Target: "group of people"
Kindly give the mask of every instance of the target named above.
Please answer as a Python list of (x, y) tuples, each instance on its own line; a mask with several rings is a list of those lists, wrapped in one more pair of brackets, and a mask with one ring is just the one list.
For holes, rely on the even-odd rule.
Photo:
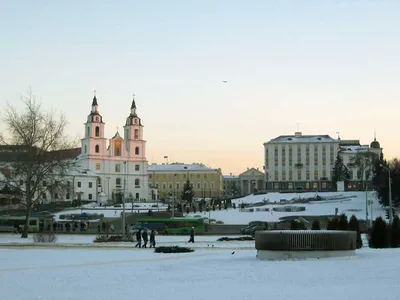
[[(136, 233), (136, 237), (137, 243), (135, 246), (137, 248), (147, 248), (148, 238), (149, 238), (147, 229), (144, 229), (142, 233), (142, 230), (138, 230)], [(151, 230), (150, 235), (150, 243), (149, 248), (155, 248), (156, 243), (155, 240), (155, 231), (153, 230)], [(143, 241), (143, 247), (142, 244), (142, 239)]]

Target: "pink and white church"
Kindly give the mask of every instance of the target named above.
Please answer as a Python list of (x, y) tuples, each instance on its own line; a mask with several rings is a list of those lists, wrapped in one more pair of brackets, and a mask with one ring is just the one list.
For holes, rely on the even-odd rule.
[(76, 188), (82, 196), (82, 200), (85, 200), (85, 194), (90, 195), (88, 189), (95, 188), (91, 195), (97, 195), (96, 199), (87, 199), (90, 200), (98, 200), (99, 195), (108, 200), (114, 200), (114, 202), (120, 203), (123, 196), (128, 201), (147, 201), (149, 198), (149, 191), (146, 152), (146, 142), (143, 135), (143, 127), (142, 122), (137, 113), (137, 109), (135, 99), (132, 100), (130, 111), (123, 127), (123, 138), (117, 130), (113, 137), (107, 141), (107, 139), (104, 135), (106, 125), (99, 111), (98, 101), (95, 94), (94, 96), (90, 113), (85, 124), (85, 136), (81, 140), (81, 154), (76, 158), (74, 163), (82, 170), (87, 170), (97, 178), (97, 186), (93, 186), (89, 181), (86, 187), (85, 182), (81, 182)]

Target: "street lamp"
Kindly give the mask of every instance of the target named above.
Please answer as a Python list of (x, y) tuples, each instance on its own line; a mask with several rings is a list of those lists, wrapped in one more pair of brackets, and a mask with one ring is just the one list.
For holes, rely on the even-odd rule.
[(106, 177), (107, 181), (107, 192), (108, 200), (110, 200), (109, 186), (109, 182), (111, 178), (111, 177), (108, 176)]
[(391, 173), (390, 168), (387, 167), (387, 166), (380, 164), (380, 166), (388, 171), (388, 175), (389, 193), (389, 224), (392, 224), (393, 220), (392, 200), (391, 185)]
[(126, 168), (126, 164), (127, 162), (125, 160), (124, 165), (124, 180), (123, 195), (122, 193), (123, 199), (123, 204), (122, 221), (122, 236), (125, 236), (125, 205), (126, 185), (126, 174), (127, 176)]

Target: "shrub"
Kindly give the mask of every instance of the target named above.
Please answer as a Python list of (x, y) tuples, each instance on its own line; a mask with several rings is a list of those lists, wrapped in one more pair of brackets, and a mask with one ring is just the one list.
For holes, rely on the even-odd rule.
[(96, 236), (96, 237), (93, 242), (96, 243), (107, 242), (107, 236), (105, 235), (100, 235)]
[(254, 239), (254, 237), (248, 236), (244, 236), (240, 237), (222, 237), (216, 240), (219, 241), (253, 241)]
[(363, 244), (360, 231), (360, 225), (358, 220), (355, 215), (352, 215), (349, 222), (348, 229), (351, 231), (356, 231), (357, 233), (357, 235), (356, 248), (359, 249), (363, 247)]
[(161, 246), (155, 248), (155, 253), (183, 253), (194, 252), (194, 250), (190, 248), (185, 247), (173, 246)]
[(400, 247), (400, 220), (398, 216), (396, 215), (395, 214), (390, 230), (390, 241), (391, 247), (396, 248)]
[(318, 219), (315, 219), (312, 224), (312, 228), (310, 229), (315, 230), (321, 230), (320, 223)]
[(57, 239), (57, 236), (52, 232), (45, 232), (47, 233), (40, 232), (42, 233), (37, 233), (33, 235), (33, 239), (35, 243), (55, 243)]
[(340, 215), (338, 223), (338, 228), (336, 229), (341, 230), (348, 230), (348, 220), (346, 215), (345, 214), (341, 214), (343, 215)]
[(389, 229), (385, 221), (380, 217), (376, 218), (376, 219), (372, 229), (370, 238), (369, 239), (369, 247), (372, 248), (388, 248), (390, 245), (389, 233)]
[(115, 235), (109, 236), (108, 240), (106, 235), (98, 235), (93, 242), (95, 243), (112, 242), (134, 242), (134, 239), (132, 234), (128, 233), (126, 233), (125, 236), (119, 235)]
[(290, 230), (306, 230), (306, 226), (305, 226), (304, 222), (295, 220), (291, 220), (290, 226)]
[(340, 225), (339, 224), (339, 220), (338, 218), (334, 218), (329, 220), (328, 221), (327, 226), (327, 230), (339, 230)]

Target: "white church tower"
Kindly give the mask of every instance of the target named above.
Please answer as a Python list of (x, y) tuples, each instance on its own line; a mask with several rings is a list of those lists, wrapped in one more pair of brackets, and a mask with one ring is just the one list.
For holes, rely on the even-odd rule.
[[(91, 111), (87, 118), (85, 125), (85, 137), (81, 141), (82, 146), (81, 149), (81, 157), (100, 157), (104, 155), (106, 151), (106, 146), (107, 140), (104, 136), (104, 131), (105, 125), (100, 114), (98, 110), (98, 105), (96, 95), (94, 95)], [(88, 168), (90, 166), (85, 166)]]

